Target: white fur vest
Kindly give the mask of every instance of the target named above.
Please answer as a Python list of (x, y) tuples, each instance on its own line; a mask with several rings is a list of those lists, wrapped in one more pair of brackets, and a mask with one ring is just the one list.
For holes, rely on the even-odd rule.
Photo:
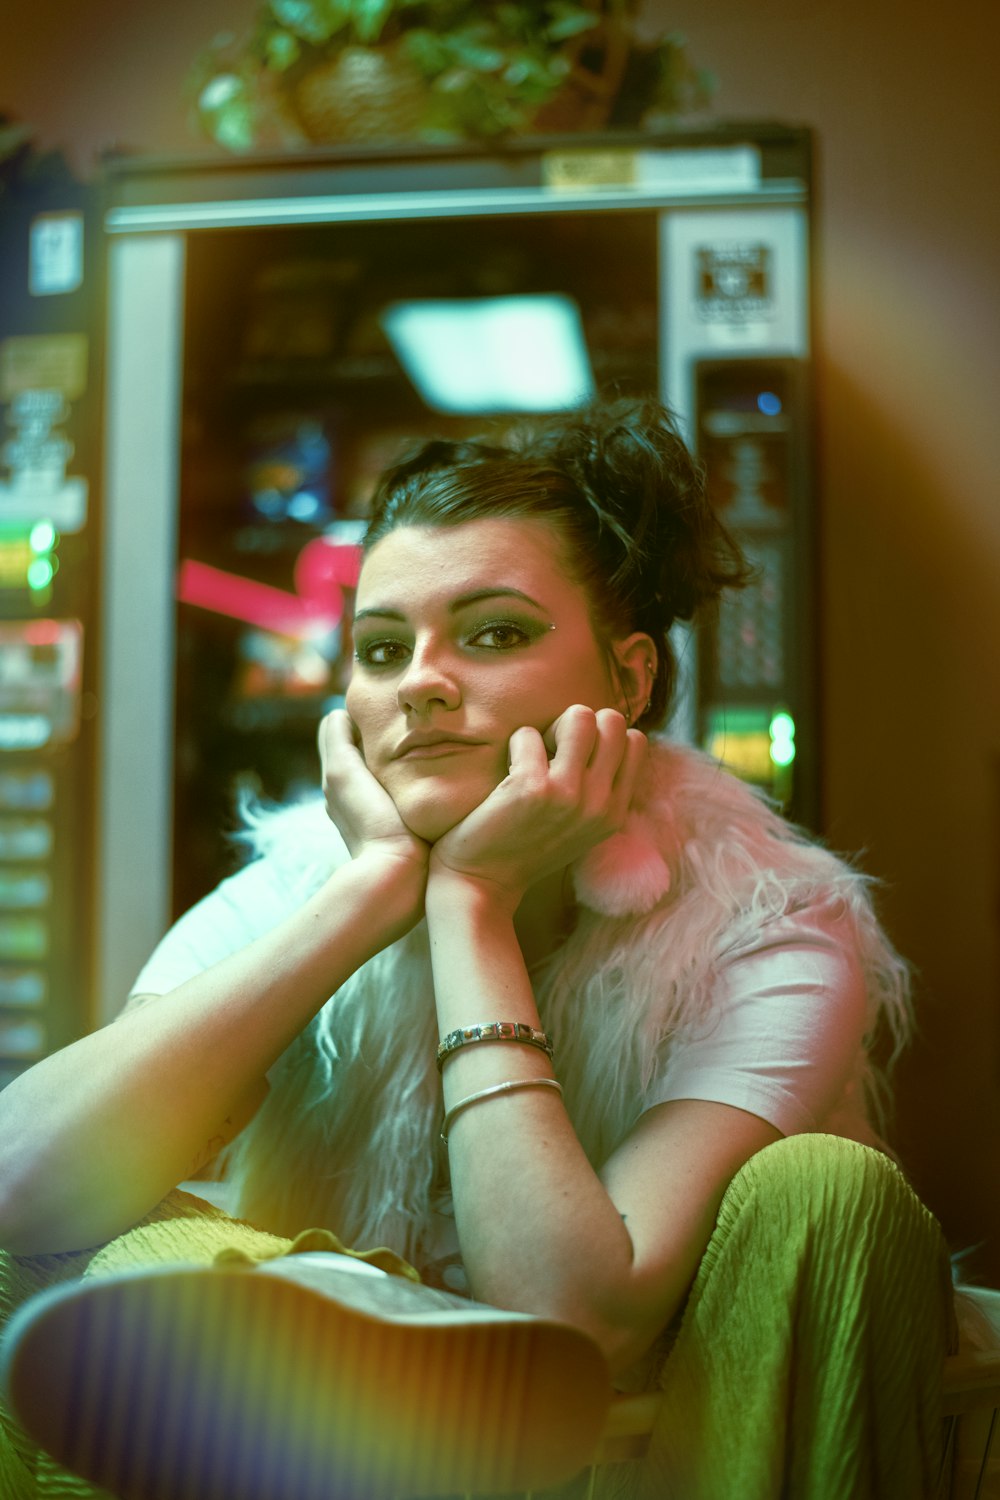
[[(835, 903), (846, 919), (868, 982), (870, 1038), (881, 1018), (899, 1044), (908, 1028), (907, 971), (873, 917), (866, 879), (778, 817), (761, 798), (701, 753), (654, 740), (640, 798), (623, 831), (591, 850), (572, 870), (578, 913), (574, 931), (531, 978), (543, 1024), (556, 1040), (555, 1062), (568, 1112), (590, 1161), (598, 1168), (636, 1122), (649, 1082), (662, 1070), (673, 1038), (711, 1013), (717, 968), (727, 952), (775, 916), (815, 903)], [(238, 1213), (277, 1233), (293, 1234), (310, 1225), (333, 1228), (347, 1244), (386, 1245), (415, 1261), (430, 1223), (435, 1186), (443, 1181), (440, 1082), (434, 1060), (438, 1035), (424, 922), (366, 964), (337, 991), (271, 1070), (269, 1097), (229, 1152), (228, 1173), (237, 1188)], [(256, 816), (247, 838), (304, 897), (348, 857), (319, 803)]]

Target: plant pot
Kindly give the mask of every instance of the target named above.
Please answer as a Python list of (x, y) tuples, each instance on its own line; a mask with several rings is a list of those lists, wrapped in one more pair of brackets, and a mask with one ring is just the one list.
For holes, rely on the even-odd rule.
[(532, 117), (528, 127), (535, 133), (567, 133), (575, 131), (595, 131), (605, 127), (613, 110), (632, 46), (631, 32), (620, 12), (612, 12), (603, 19), (598, 27), (585, 33), (566, 51), (572, 62), (572, 69), (563, 85)]
[(427, 107), (428, 89), (426, 82), (395, 49), (346, 46), (334, 58), (312, 67), (291, 87), (289, 105), (307, 137), (315, 143), (327, 144), (343, 141), (376, 141), (419, 137)]
[(581, 131), (596, 131), (605, 127), (614, 101), (610, 98), (594, 97), (592, 92), (582, 89), (571, 80), (561, 88), (531, 116), (520, 133), (525, 134), (569, 133)]

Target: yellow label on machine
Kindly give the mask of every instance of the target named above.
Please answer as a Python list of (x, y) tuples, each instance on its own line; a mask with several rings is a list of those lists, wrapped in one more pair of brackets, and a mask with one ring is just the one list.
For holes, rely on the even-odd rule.
[(68, 402), (79, 399), (87, 388), (88, 337), (84, 333), (12, 336), (0, 341), (0, 400), (9, 401), (29, 390), (54, 391), (61, 393)]

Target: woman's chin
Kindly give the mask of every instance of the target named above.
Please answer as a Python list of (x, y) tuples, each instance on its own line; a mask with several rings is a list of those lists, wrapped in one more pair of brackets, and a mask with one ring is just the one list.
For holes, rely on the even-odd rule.
[(435, 843), (460, 822), (473, 807), (435, 806), (423, 804), (410, 808), (400, 808), (400, 812), (407, 827), (415, 836), (430, 844)]
[(428, 843), (435, 843), (460, 822), (480, 804), (493, 788), (484, 786), (474, 790), (428, 786), (420, 788), (408, 788), (405, 793), (397, 792), (394, 796), (399, 813), (406, 825), (413, 834)]

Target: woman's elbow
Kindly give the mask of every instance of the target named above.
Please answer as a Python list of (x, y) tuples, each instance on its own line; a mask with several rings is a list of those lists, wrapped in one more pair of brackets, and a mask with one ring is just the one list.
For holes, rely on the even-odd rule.
[(623, 1307), (622, 1302), (610, 1309), (591, 1306), (560, 1309), (555, 1315), (557, 1319), (573, 1324), (590, 1337), (604, 1355), (612, 1380), (622, 1375), (646, 1356), (673, 1319), (683, 1299), (679, 1295), (666, 1303), (660, 1298), (652, 1305), (644, 1300)]
[(26, 1207), (24, 1194), (18, 1192), (15, 1178), (7, 1167), (0, 1173), (0, 1251), (16, 1256), (44, 1253), (34, 1243), (30, 1234), (30, 1226), (26, 1222)]
[(610, 1376), (614, 1380), (626, 1373), (648, 1354), (665, 1327), (666, 1323), (636, 1327), (619, 1324), (602, 1331), (595, 1339), (608, 1364)]

